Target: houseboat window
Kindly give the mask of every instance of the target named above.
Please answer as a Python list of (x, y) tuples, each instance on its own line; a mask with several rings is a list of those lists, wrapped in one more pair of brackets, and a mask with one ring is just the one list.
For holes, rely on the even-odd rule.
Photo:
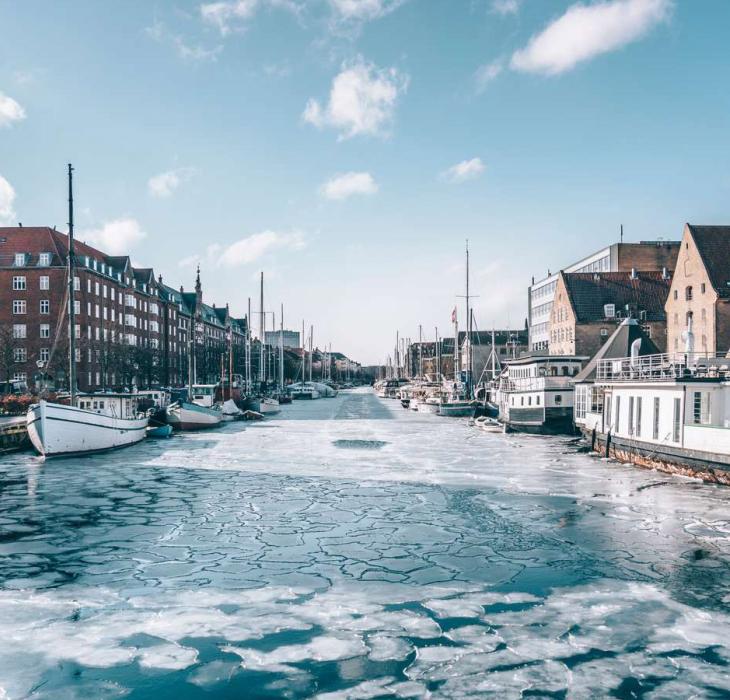
[(603, 409), (604, 394), (603, 390), (599, 387), (591, 387), (591, 413), (601, 413)]
[(584, 418), (586, 414), (587, 396), (587, 387), (578, 386), (576, 390), (576, 397), (575, 414), (576, 418)]
[(710, 423), (710, 392), (694, 392), (693, 413), (693, 420), (695, 424), (701, 424), (705, 425)]
[(603, 421), (604, 430), (606, 430), (607, 424), (610, 431), (611, 413), (611, 397), (610, 395), (605, 398), (604, 406)]
[(641, 429), (642, 407), (642, 397), (636, 397), (636, 422), (635, 433), (637, 438), (641, 438)]
[(528, 397), (528, 405), (531, 406), (532, 404), (532, 397), (530, 397), (532, 396)]
[(536, 405), (540, 406), (540, 397), (539, 394), (536, 398)]
[(620, 409), (621, 397), (617, 395), (615, 405), (615, 409), (614, 430), (618, 432), (620, 424)]
[(659, 440), (659, 430), (660, 408), (660, 398), (655, 396), (653, 404), (653, 428), (652, 435), (654, 440)]
[(633, 436), (634, 432), (634, 396), (629, 397), (628, 422), (628, 431), (630, 436)]
[(681, 411), (681, 398), (675, 398), (674, 401), (673, 426), (673, 440), (676, 444), (680, 442)]
[(556, 405), (562, 404), (562, 395), (558, 394), (557, 393), (554, 400)]
[(521, 397), (521, 401), (520, 405), (523, 406), (524, 406), (524, 397)]

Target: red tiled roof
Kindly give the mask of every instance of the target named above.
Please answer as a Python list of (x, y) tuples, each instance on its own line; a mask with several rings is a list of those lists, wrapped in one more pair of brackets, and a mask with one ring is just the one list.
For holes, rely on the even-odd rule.
[(730, 297), (730, 226), (719, 226), (693, 225), (688, 223), (687, 226), (696, 244), (712, 285), (719, 296), (725, 298)]
[(576, 273), (561, 273), (578, 322), (598, 321), (605, 318), (604, 305), (613, 303), (617, 311), (623, 311), (627, 305), (634, 305), (638, 311), (645, 311), (647, 321), (661, 321), (667, 319), (664, 308), (671, 284), (671, 278), (664, 279), (660, 271), (639, 271), (633, 279), (630, 272)]

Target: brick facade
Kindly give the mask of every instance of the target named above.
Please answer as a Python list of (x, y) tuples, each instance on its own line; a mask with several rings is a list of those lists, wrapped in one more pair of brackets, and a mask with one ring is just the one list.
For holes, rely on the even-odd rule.
[[(686, 332), (691, 324), (694, 340), (694, 353), (725, 354), (730, 350), (730, 303), (728, 285), (730, 277), (730, 264), (724, 264), (730, 254), (730, 227), (697, 227), (687, 224), (684, 231), (672, 286), (666, 303), (668, 351), (673, 352), (684, 352), (686, 348)], [(724, 247), (727, 252), (719, 255), (713, 254), (713, 248), (710, 243)]]
[[(247, 320), (231, 318), (227, 307), (217, 308), (204, 305), (199, 275), (195, 293), (176, 292), (162, 283), (150, 268), (134, 268), (127, 256), (110, 256), (79, 241), (75, 241), (75, 304), (76, 370), (79, 389), (86, 391), (110, 388), (184, 385), (188, 380), (188, 349), (191, 344), (191, 328), (198, 328), (193, 340), (199, 383), (214, 383), (220, 377), (221, 355), (228, 371), (228, 337), (232, 338), (235, 374), (244, 374)], [(0, 381), (25, 381), (31, 388), (42, 378), (47, 386), (67, 387), (68, 349), (67, 237), (54, 229), (42, 227), (0, 228)], [(37, 362), (43, 363), (41, 376)]]

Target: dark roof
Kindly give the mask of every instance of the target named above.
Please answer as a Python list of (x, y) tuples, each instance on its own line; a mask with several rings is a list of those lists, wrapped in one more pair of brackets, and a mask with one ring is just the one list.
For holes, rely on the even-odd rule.
[(605, 316), (604, 305), (614, 304), (617, 312), (623, 312), (627, 306), (634, 306), (636, 311), (646, 311), (646, 320), (653, 321), (667, 320), (664, 306), (668, 297), (671, 284), (669, 276), (665, 279), (661, 271), (638, 271), (633, 277), (631, 272), (575, 273), (561, 273), (578, 323), (604, 320)]
[[(524, 345), (528, 345), (528, 331), (525, 329), (508, 330), (503, 329), (494, 331), (495, 341), (495, 345), (504, 345), (511, 341), (515, 341), (519, 344)], [(474, 345), (491, 345), (492, 339), (492, 330), (488, 331), (472, 331), (471, 335), (471, 339)], [(467, 336), (466, 331), (459, 331), (459, 342), (462, 346)]]
[(575, 378), (574, 383), (594, 382), (595, 378), (597, 365), (600, 360), (624, 358), (631, 356), (631, 346), (635, 340), (640, 339), (641, 343), (638, 355), (646, 355), (659, 354), (660, 351), (653, 341), (645, 334), (637, 320), (633, 319), (625, 319), (617, 328), (591, 360)]
[(730, 297), (730, 226), (717, 226), (693, 225), (688, 223), (687, 226), (691, 233), (713, 286), (718, 295), (725, 298)]

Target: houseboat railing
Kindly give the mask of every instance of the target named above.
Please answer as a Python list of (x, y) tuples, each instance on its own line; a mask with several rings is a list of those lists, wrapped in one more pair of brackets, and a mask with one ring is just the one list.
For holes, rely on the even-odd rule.
[(642, 356), (599, 360), (596, 370), (596, 379), (600, 382), (673, 381), (679, 379), (702, 378), (730, 378), (730, 357), (721, 354), (707, 353), (665, 353)]

